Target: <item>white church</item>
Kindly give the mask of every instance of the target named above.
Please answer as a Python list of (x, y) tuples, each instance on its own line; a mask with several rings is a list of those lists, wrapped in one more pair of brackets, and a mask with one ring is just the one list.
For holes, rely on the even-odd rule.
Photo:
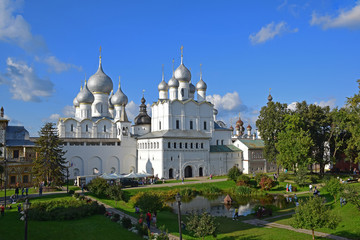
[[(200, 78), (196, 85), (192, 84), (191, 73), (184, 64), (183, 52), (181, 48), (181, 64), (173, 73), (171, 78), (167, 83), (164, 79), (158, 84), (159, 98), (151, 104), (152, 116), (148, 115), (144, 96), (142, 97), (139, 114), (134, 120), (133, 126), (126, 113), (127, 97), (121, 89), (120, 80), (117, 91), (113, 94), (113, 80), (104, 73), (100, 55), (98, 71), (87, 80), (74, 100), (75, 116), (71, 118), (60, 118), (57, 125), (59, 136), (64, 142), (65, 157), (71, 163), (70, 178), (82, 175), (99, 175), (103, 173), (115, 173), (122, 174), (132, 172), (143, 172), (150, 173), (160, 178), (191, 177), (226, 174), (231, 167), (236, 166), (245, 172), (251, 171), (244, 168), (243, 146), (234, 141), (232, 127), (228, 129), (223, 122), (216, 119), (217, 111), (212, 103), (206, 100), (206, 94), (207, 86), (200, 73)], [(247, 168), (251, 165), (246, 163)]]

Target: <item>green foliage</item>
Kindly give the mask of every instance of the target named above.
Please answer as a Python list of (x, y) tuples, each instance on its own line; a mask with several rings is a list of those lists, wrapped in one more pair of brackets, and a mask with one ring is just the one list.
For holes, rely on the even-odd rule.
[(145, 212), (149, 211), (151, 212), (155, 212), (161, 210), (163, 207), (164, 203), (161, 197), (157, 194), (153, 192), (140, 192), (138, 193), (130, 199), (130, 200), (133, 205), (133, 206), (137, 206)]
[(304, 167), (300, 167), (297, 173), (296, 172), (295, 183), (298, 184), (299, 186), (303, 186), (307, 185), (308, 181), (307, 172), (308, 172), (306, 168)]
[(74, 193), (74, 195), (72, 195), (76, 198), (79, 198), (80, 196), (80, 194), (78, 193)]
[(135, 227), (138, 232), (138, 233), (140, 236), (144, 236), (148, 234), (148, 230), (147, 225), (138, 223), (135, 225)]
[(160, 232), (156, 238), (156, 240), (169, 240), (168, 234), (168, 230), (166, 228), (165, 230), (165, 225), (161, 225), (163, 226), (159, 227)]
[(121, 188), (121, 185), (112, 185), (110, 186), (106, 189), (106, 193), (109, 197), (115, 201), (115, 203), (123, 199), (123, 196), (124, 194)]
[(57, 133), (57, 129), (55, 128), (53, 123), (46, 123), (39, 132), (39, 137), (36, 142), (36, 150), (37, 156), (34, 160), (32, 170), (33, 175), (38, 183), (44, 181), (48, 182), (51, 181), (55, 185), (62, 185), (64, 182), (66, 169), (65, 164), (66, 164), (64, 156), (65, 152), (62, 148), (63, 144)]
[(215, 222), (214, 218), (209, 214), (207, 212), (203, 212), (201, 215), (197, 213), (192, 213), (187, 219), (187, 230), (188, 230), (193, 233), (195, 237), (198, 237), (202, 239), (209, 235), (214, 235), (212, 236), (216, 237), (216, 233), (218, 226)]
[(265, 177), (269, 177), (264, 173), (257, 173), (255, 176), (255, 180), (257, 184), (260, 184), (262, 178)]
[(334, 199), (336, 203), (336, 196), (338, 196), (338, 194), (342, 192), (343, 188), (343, 186), (338, 179), (334, 178), (331, 178), (330, 180), (326, 182), (324, 189), (328, 191), (334, 198)]
[(315, 175), (313, 174), (309, 176), (309, 181), (314, 184), (314, 183), (318, 183), (320, 179), (318, 175)]
[(237, 179), (241, 174), (242, 176), (242, 173), (238, 167), (234, 166), (230, 169), (229, 170), (227, 176), (228, 174), (228, 180), (233, 180), (235, 183)]
[[(200, 191), (202, 195), (217, 195), (222, 194), (222, 190), (220, 188), (210, 185), (208, 186), (207, 186)], [(180, 194), (181, 196), (181, 193)]]
[(113, 214), (111, 217), (111, 221), (116, 222), (118, 222), (120, 219), (120, 215), (118, 214)]
[(251, 179), (247, 176), (245, 175), (241, 175), (237, 178), (236, 185), (239, 186), (245, 186), (249, 184), (250, 180)]
[(280, 173), (278, 179), (278, 181), (283, 182), (286, 180), (289, 180), (290, 178), (290, 174), (288, 173)]
[(197, 196), (199, 192), (195, 189), (189, 188), (183, 188), (179, 190), (180, 195), (184, 198), (191, 198), (196, 196), (196, 194)]
[(99, 196), (105, 196), (109, 187), (109, 185), (105, 179), (99, 177), (92, 179), (88, 186), (87, 186), (89, 190), (90, 191), (96, 195)]
[(274, 185), (274, 181), (268, 176), (266, 175), (262, 177), (260, 182), (259, 185), (260, 185), (262, 190), (267, 190), (267, 191), (271, 189)]
[(357, 190), (354, 186), (348, 185), (346, 185), (344, 190), (341, 194), (342, 197), (345, 198), (347, 202), (352, 204), (356, 206), (359, 211), (360, 211), (360, 195), (359, 190)]
[(131, 219), (125, 216), (125, 217), (122, 218), (121, 222), (124, 228), (129, 229), (133, 226), (132, 225)]
[(252, 188), (251, 188), (247, 186), (238, 186), (234, 188), (234, 192), (235, 194), (244, 195), (251, 195), (253, 192)]
[(340, 222), (340, 218), (336, 215), (331, 212), (331, 210), (326, 207), (323, 203), (323, 198), (319, 197), (312, 197), (306, 202), (299, 200), (299, 205), (296, 209), (294, 216), (294, 220), (291, 225), (295, 228), (300, 228), (311, 229), (313, 233), (313, 240), (314, 238), (314, 230), (318, 228), (323, 228), (325, 227), (333, 229), (337, 227), (338, 223)]
[(73, 190), (69, 190), (68, 193), (70, 195), (72, 195), (76, 192)]
[(102, 205), (100, 205), (95, 201), (91, 201), (71, 199), (72, 200), (56, 200), (50, 201), (36, 202), (32, 204), (29, 210), (29, 218), (33, 220), (43, 221), (64, 220), (68, 220), (77, 219), (97, 214), (104, 214), (106, 208)]

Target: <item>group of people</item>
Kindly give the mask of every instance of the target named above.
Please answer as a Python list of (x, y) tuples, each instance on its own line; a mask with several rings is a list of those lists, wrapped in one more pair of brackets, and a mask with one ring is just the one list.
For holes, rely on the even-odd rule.
[(292, 192), (292, 185), (290, 184), (286, 184), (286, 192)]
[[(149, 230), (152, 222), (155, 227), (156, 227), (157, 215), (156, 211), (152, 214), (148, 211), (145, 216), (146, 226), (147, 224), (147, 226)], [(140, 210), (138, 206), (135, 206), (135, 212), (136, 214), (140, 214), (138, 222), (139, 224), (143, 224), (144, 222), (144, 217), (142, 213), (140, 213)]]

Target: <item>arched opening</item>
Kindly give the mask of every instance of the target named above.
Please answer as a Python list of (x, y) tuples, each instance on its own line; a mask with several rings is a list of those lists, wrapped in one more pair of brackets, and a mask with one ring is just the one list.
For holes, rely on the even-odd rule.
[(199, 176), (202, 177), (203, 175), (203, 168), (201, 166), (199, 169)]
[(171, 167), (169, 170), (169, 179), (173, 179), (174, 178), (173, 175), (173, 170)]
[(80, 175), (80, 170), (77, 168), (76, 167), (73, 171), (74, 178), (75, 177), (76, 177)]
[(110, 170), (111, 175), (112, 174), (116, 172), (115, 166), (114, 168), (113, 166)]
[(192, 177), (192, 167), (191, 166), (187, 166), (185, 169), (185, 178), (188, 178)]

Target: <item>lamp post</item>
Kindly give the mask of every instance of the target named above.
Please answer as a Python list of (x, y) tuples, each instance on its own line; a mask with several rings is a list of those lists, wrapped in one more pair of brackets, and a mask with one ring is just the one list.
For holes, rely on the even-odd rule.
[(180, 240), (182, 240), (182, 236), (181, 221), (181, 211), (180, 207), (181, 203), (181, 196), (178, 192), (175, 197), (175, 198), (178, 203), (178, 218), (179, 230), (179, 234)]
[(28, 198), (27, 198), (24, 203), (23, 206), (24, 211), (24, 215), (23, 218), (24, 216), (25, 226), (25, 234), (24, 239), (27, 240), (27, 236), (28, 222), (28, 211), (30, 207), (31, 203), (30, 203)]
[(68, 186), (69, 188), (68, 184), (69, 186), (69, 168), (71, 167), (71, 163), (69, 161), (69, 165), (67, 167), (67, 193), (69, 193)]

